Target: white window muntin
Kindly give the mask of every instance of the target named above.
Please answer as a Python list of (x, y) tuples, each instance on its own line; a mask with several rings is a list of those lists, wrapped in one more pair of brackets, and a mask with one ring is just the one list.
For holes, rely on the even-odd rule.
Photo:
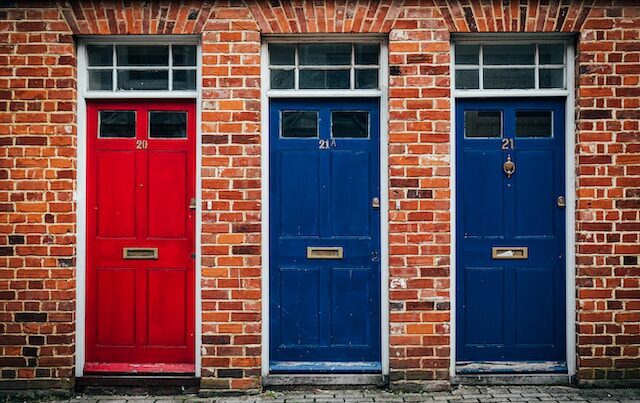
[[(331, 40), (311, 38), (307, 40), (285, 40), (271, 39), (267, 41), (266, 64), (268, 73), (264, 76), (267, 80), (267, 92), (272, 95), (284, 94), (294, 92), (298, 93), (339, 92), (359, 93), (366, 94), (379, 94), (384, 83), (383, 81), (384, 75), (381, 66), (383, 45), (381, 40), (365, 39), (359, 40), (335, 38)], [(299, 61), (299, 44), (343, 44), (347, 43), (351, 45), (351, 59), (350, 64), (338, 65), (301, 65)], [(349, 70), (349, 88), (300, 88), (300, 70), (320, 70), (324, 71)], [(281, 44), (294, 45), (295, 49), (294, 54), (294, 64), (288, 65), (271, 65), (270, 61), (269, 44)], [(355, 45), (365, 45), (372, 44), (378, 45), (378, 64), (356, 64)], [(271, 76), (271, 70), (292, 70), (294, 74), (294, 82), (293, 88), (283, 89), (272, 89)], [(356, 71), (373, 70), (377, 71), (377, 87), (372, 89), (356, 88)]]
[[(534, 36), (529, 39), (497, 40), (492, 36), (475, 40), (466, 35), (459, 39), (454, 39), (451, 47), (452, 83), (452, 89), (455, 95), (460, 97), (487, 96), (499, 96), (506, 93), (531, 94), (535, 93), (548, 96), (567, 95), (568, 78), (567, 63), (567, 54), (570, 44), (567, 39), (541, 39), (541, 36)], [(487, 45), (526, 45), (534, 45), (535, 56), (533, 64), (494, 64), (488, 65), (483, 62), (483, 47)], [(507, 88), (484, 88), (484, 71), (489, 70), (499, 70), (501, 69), (534, 69), (534, 86), (526, 88), (519, 87)], [(540, 64), (539, 45), (555, 45), (563, 45), (563, 64)], [(479, 45), (479, 55), (478, 64), (455, 64), (455, 57), (456, 45)], [(457, 88), (456, 81), (456, 71), (472, 71), (478, 71), (478, 88)], [(548, 87), (540, 87), (540, 71), (562, 69), (562, 86)]]

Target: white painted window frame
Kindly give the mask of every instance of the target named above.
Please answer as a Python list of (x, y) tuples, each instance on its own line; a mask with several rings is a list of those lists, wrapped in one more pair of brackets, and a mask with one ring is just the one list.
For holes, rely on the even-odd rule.
[[(381, 270), (380, 282), (381, 290), (381, 363), (383, 376), (389, 376), (389, 289), (388, 285), (389, 271), (389, 239), (388, 130), (388, 42), (384, 35), (351, 35), (298, 35), (266, 36), (262, 38), (261, 57), (261, 81), (263, 90), (261, 92), (261, 145), (262, 205), (261, 213), (262, 219), (262, 254), (261, 258), (262, 272), (262, 365), (261, 372), (263, 377), (270, 375), (269, 344), (270, 323), (269, 318), (269, 245), (270, 237), (269, 214), (269, 165), (270, 161), (269, 136), (269, 101), (273, 98), (338, 98), (361, 97), (377, 98), (380, 102), (380, 214)], [(268, 43), (301, 43), (303, 42), (312, 43), (380, 43), (379, 80), (379, 89), (328, 89), (308, 90), (304, 89), (270, 90), (270, 77)]]
[[(201, 349), (202, 345), (201, 265), (202, 211), (202, 178), (201, 174), (202, 156), (201, 128), (202, 102), (202, 52), (200, 36), (190, 35), (121, 35), (109, 35), (105, 36), (81, 36), (77, 38), (76, 46), (77, 62), (77, 182), (74, 197), (76, 201), (76, 286), (75, 377), (84, 376), (85, 355), (86, 299), (86, 245), (87, 239), (86, 228), (87, 218), (86, 214), (87, 202), (86, 197), (87, 185), (87, 129), (86, 108), (87, 100), (96, 99), (193, 99), (196, 103), (195, 197), (197, 201), (195, 215), (195, 313), (194, 333), (195, 377), (201, 377), (202, 359)], [(87, 91), (88, 76), (87, 69), (86, 46), (91, 44), (138, 44), (142, 45), (165, 44), (187, 44), (196, 46), (196, 91)]]
[[(576, 301), (575, 267), (576, 203), (575, 148), (575, 50), (574, 37), (570, 34), (543, 33), (525, 34), (501, 34), (459, 34), (453, 36), (450, 45), (451, 96), (450, 127), (450, 142), (451, 178), (450, 187), (451, 235), (450, 270), (451, 274), (450, 293), (451, 304), (450, 341), (450, 377), (453, 382), (456, 378), (456, 313), (457, 309), (456, 292), (456, 195), (456, 181), (457, 177), (456, 166), (456, 99), (465, 98), (494, 98), (517, 97), (527, 98), (554, 97), (565, 97), (565, 196), (566, 200), (565, 245), (566, 257), (565, 261), (566, 287), (565, 301), (566, 315), (566, 353), (568, 381), (576, 375), (576, 335), (575, 331), (576, 315), (575, 307)], [(565, 89), (528, 89), (506, 90), (455, 90), (455, 44), (497, 43), (496, 42), (513, 44), (522, 43), (565, 43)]]

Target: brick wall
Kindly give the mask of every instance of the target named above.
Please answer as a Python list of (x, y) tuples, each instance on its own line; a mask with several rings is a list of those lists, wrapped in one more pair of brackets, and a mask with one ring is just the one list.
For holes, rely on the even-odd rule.
[(640, 116), (637, 111), (640, 101), (640, 7), (630, 2), (535, 0), (515, 2), (430, 0), (291, 2), (236, 1), (172, 2), (167, 0), (144, 7), (142, 2), (18, 1), (18, 8), (0, 8), (0, 141), (2, 145), (0, 201), (1, 217), (0, 258), (7, 269), (0, 270), (1, 359), (3, 385), (44, 387), (46, 380), (62, 380), (62, 388), (72, 379), (74, 322), (75, 214), (72, 194), (75, 184), (75, 58), (72, 35), (133, 34), (201, 34), (203, 54), (202, 175), (203, 198), (212, 202), (213, 209), (203, 213), (202, 249), (203, 387), (217, 389), (257, 389), (260, 384), (261, 321), (260, 212), (260, 35), (287, 33), (377, 33), (388, 35), (390, 68), (389, 109), (390, 247), (391, 377), (395, 384), (418, 382), (424, 385), (444, 385), (448, 380), (450, 329), (450, 120), (449, 40), (452, 32), (578, 32), (576, 161), (578, 169), (577, 256), (578, 323), (577, 328), (579, 377), (586, 382), (592, 379), (638, 379), (640, 375), (640, 271), (637, 260), (640, 253)]
[(72, 374), (74, 350), (75, 269), (75, 209), (73, 199), (76, 173), (75, 56), (71, 33), (56, 7), (43, 4), (26, 4), (18, 9), (0, 8), (0, 219), (0, 342), (1, 389), (35, 387), (69, 387)]

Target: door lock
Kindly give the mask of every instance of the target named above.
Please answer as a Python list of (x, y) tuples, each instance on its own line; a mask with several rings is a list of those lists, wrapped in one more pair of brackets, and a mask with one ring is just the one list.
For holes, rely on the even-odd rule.
[(376, 209), (380, 208), (380, 201), (379, 197), (374, 197), (372, 200), (371, 204), (372, 208), (376, 208)]
[(507, 160), (505, 161), (503, 165), (503, 169), (508, 178), (510, 178), (514, 173), (516, 169), (515, 163), (511, 160), (511, 157), (509, 153), (507, 156)]
[(380, 256), (379, 252), (375, 251), (371, 253), (371, 261), (376, 262), (378, 262), (380, 260)]

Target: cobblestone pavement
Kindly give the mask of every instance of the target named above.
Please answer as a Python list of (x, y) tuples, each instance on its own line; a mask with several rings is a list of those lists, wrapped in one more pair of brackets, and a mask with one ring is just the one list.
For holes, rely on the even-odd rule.
[(640, 402), (640, 389), (578, 389), (569, 387), (547, 386), (543, 387), (523, 386), (486, 387), (462, 386), (445, 392), (404, 393), (379, 390), (327, 390), (317, 389), (305, 391), (268, 392), (258, 395), (231, 397), (202, 398), (191, 395), (169, 396), (117, 396), (95, 395), (79, 395), (67, 400), (54, 402), (85, 403), (191, 403), (207, 402), (230, 403), (306, 403), (324, 402), (329, 403), (354, 403), (377, 402), (399, 403), (404, 402), (458, 402), (462, 403), (501, 402), (581, 402), (585, 403), (596, 402), (604, 403), (625, 402)]

